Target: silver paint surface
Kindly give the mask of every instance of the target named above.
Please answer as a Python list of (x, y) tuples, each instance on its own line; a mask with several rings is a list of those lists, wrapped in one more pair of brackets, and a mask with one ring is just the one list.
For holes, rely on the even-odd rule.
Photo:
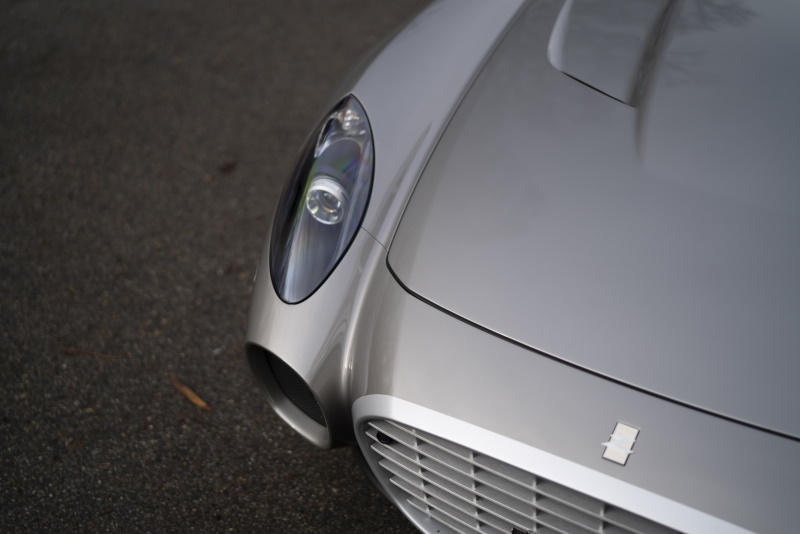
[(453, 111), (508, 24), (523, 4), (523, 0), (465, 1), (436, 1), (391, 41), (359, 75), (351, 87), (344, 87), (342, 96), (348, 92), (355, 94), (367, 111), (375, 140), (375, 178), (369, 208), (362, 226), (382, 244), (388, 245), (419, 175)]
[[(568, 460), (757, 532), (790, 532), (800, 492), (797, 482), (800, 478), (800, 443), (738, 424), (640, 392), (536, 354), (481, 331), (420, 301), (395, 283), (382, 264), (374, 276), (365, 307), (371, 311), (356, 325), (349, 397), (353, 402), (366, 395), (381, 394), (409, 401)], [(624, 467), (603, 459), (600, 445), (616, 421), (635, 422), (643, 430), (636, 441), (634, 458)], [(638, 513), (636, 494), (617, 504)], [(452, 440), (471, 443), (435, 427), (428, 431)], [(426, 429), (426, 421), (406, 421)], [(616, 500), (612, 494), (602, 498)]]
[[(437, 2), (379, 53), (335, 98), (354, 90), (370, 116), (376, 147), (375, 187), (366, 220), (349, 251), (322, 287), (302, 304), (288, 305), (275, 296), (264, 259), (256, 283), (246, 340), (274, 352), (304, 378), (320, 402), (331, 433), (317, 433), (307, 417), (270, 399), (277, 412), (315, 445), (325, 448), (354, 442), (365, 417), (394, 418), (532, 471), (542, 469), (554, 480), (686, 532), (729, 531), (712, 516), (755, 532), (791, 532), (800, 491), (800, 442), (752, 425), (798, 435), (797, 359), (800, 256), (795, 171), (798, 156), (785, 146), (797, 139), (797, 105), (779, 88), (775, 102), (757, 104), (759, 110), (785, 113), (760, 130), (788, 140), (767, 138), (747, 152), (757, 133), (731, 131), (729, 122), (714, 125), (716, 114), (748, 114), (730, 104), (772, 87), (763, 79), (739, 76), (734, 63), (716, 62), (719, 32), (751, 32), (763, 38), (796, 8), (791, 3), (684, 2), (651, 90), (634, 110), (555, 70), (547, 57), (553, 29), (563, 1), (531, 1), (497, 48), (493, 49), (519, 5), (452, 1)], [(599, 446), (614, 421), (628, 421), (645, 430), (636, 439), (636, 458), (624, 467), (603, 459)], [(786, 51), (755, 43), (737, 64), (774, 77), (796, 51), (794, 35), (776, 32)], [(741, 85), (670, 79), (674, 61), (707, 55), (711, 62), (700, 70), (734, 77)], [(684, 140), (694, 127), (728, 141), (736, 165), (720, 162), (710, 139), (707, 152)], [(742, 172), (748, 153), (759, 165), (762, 190)], [(799, 76), (793, 71), (782, 73), (789, 87)], [(598, 481), (616, 479), (613, 492)], [(536, 463), (550, 454), (564, 461)], [(783, 60), (765, 64), (768, 52)]]
[(725, 2), (712, 5), (698, 0), (683, 3), (650, 95), (637, 110), (617, 102), (555, 70), (547, 59), (548, 42), (561, 2), (534, 2), (509, 34), (476, 81), (445, 132), (416, 189), (390, 249), (389, 263), (402, 282), (413, 292), (462, 317), (513, 340), (598, 373), (704, 409), (796, 437), (800, 436), (797, 384), (800, 379), (800, 209), (800, 150), (800, 104), (798, 98), (800, 43), (794, 22), (800, 19), (800, 4), (789, 2)]
[(556, 68), (612, 97), (628, 103), (634, 92), (640, 66), (661, 14), (670, 0), (574, 0), (565, 3), (560, 16), (565, 19), (563, 28), (556, 24), (554, 29), (564, 33), (557, 38), (562, 49), (558, 55), (558, 62), (551, 61)]
[[(328, 441), (314, 436), (308, 421), (276, 408), (300, 433), (322, 448), (354, 440), (351, 408), (358, 399), (373, 395), (385, 395), (411, 402), (630, 484), (646, 493), (654, 493), (757, 532), (785, 532), (800, 494), (796, 481), (800, 479), (800, 443), (760, 431), (657, 398), (538, 355), (486, 333), (419, 300), (398, 285), (386, 266), (386, 251), (367, 233), (361, 231), (344, 261), (318, 293), (299, 305), (287, 305), (276, 296), (268, 279), (259, 283), (246, 339), (270, 349), (291, 364), (315, 391), (334, 434)], [(623, 467), (601, 459), (598, 436), (608, 435), (608, 421), (621, 420), (645, 423), (648, 431), (636, 441), (637, 460)], [(621, 495), (604, 495), (605, 499), (641, 514), (642, 495), (634, 491)], [(447, 438), (466, 441), (420, 420), (406, 422)], [(564, 484), (573, 479), (568, 472), (550, 471), (546, 475)], [(680, 525), (685, 518), (678, 517), (666, 523)], [(513, 455), (502, 460), (514, 463)]]

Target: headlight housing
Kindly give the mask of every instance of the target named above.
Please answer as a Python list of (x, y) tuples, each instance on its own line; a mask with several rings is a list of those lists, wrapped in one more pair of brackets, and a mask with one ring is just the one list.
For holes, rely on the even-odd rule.
[(306, 143), (292, 175), (281, 196), (273, 225), (270, 249), (270, 270), (275, 289), (280, 298), (288, 303), (298, 303), (312, 295), (332, 272), (352, 242), (365, 214), (372, 186), (374, 154), (371, 129), (365, 111), (356, 98), (350, 94), (337, 104)]

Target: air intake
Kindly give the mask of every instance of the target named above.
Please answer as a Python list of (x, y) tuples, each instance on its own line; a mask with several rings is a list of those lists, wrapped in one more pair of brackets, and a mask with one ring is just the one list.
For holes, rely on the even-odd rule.
[(290, 401), (296, 406), (305, 414), (320, 425), (327, 427), (326, 422), (319, 404), (308, 386), (302, 378), (288, 365), (282, 360), (269, 352), (266, 352), (267, 362), (278, 385), (285, 396)]
[(378, 464), (385, 470), (376, 474), (404, 492), (409, 504), (432, 519), (461, 534), (507, 534), (511, 533), (568, 534), (676, 534), (673, 530), (594, 498), (472, 450), (421, 431), (389, 421), (373, 420), (368, 423), (366, 433), (373, 441), (370, 448), (381, 457)]

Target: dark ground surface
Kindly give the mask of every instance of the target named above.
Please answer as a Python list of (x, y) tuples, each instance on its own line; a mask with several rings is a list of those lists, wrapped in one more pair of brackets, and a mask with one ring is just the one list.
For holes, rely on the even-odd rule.
[[(393, 28), (417, 11), (426, 1), (224, 2), (206, 0), (57, 2), (0, 0), (0, 368), (2, 375), (0, 438), (0, 531), (122, 531), (413, 532), (412, 526), (371, 487), (347, 450), (319, 451), (299, 438), (270, 411), (245, 366), (242, 345), (251, 281), (275, 201), (297, 150), (343, 70)], [(214, 413), (201, 412), (172, 386), (173, 374), (210, 404)]]

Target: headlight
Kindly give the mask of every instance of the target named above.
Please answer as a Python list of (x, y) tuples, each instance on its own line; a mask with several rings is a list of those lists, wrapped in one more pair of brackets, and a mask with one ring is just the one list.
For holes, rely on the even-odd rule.
[(371, 131), (365, 111), (353, 95), (345, 98), (330, 112), (316, 132), (306, 143), (291, 178), (283, 192), (277, 210), (271, 238), (270, 267), (273, 283), (279, 296), (288, 303), (297, 303), (309, 297), (324, 281), (333, 270), (350, 245), (365, 213), (371, 189), (373, 170), (373, 148)]

